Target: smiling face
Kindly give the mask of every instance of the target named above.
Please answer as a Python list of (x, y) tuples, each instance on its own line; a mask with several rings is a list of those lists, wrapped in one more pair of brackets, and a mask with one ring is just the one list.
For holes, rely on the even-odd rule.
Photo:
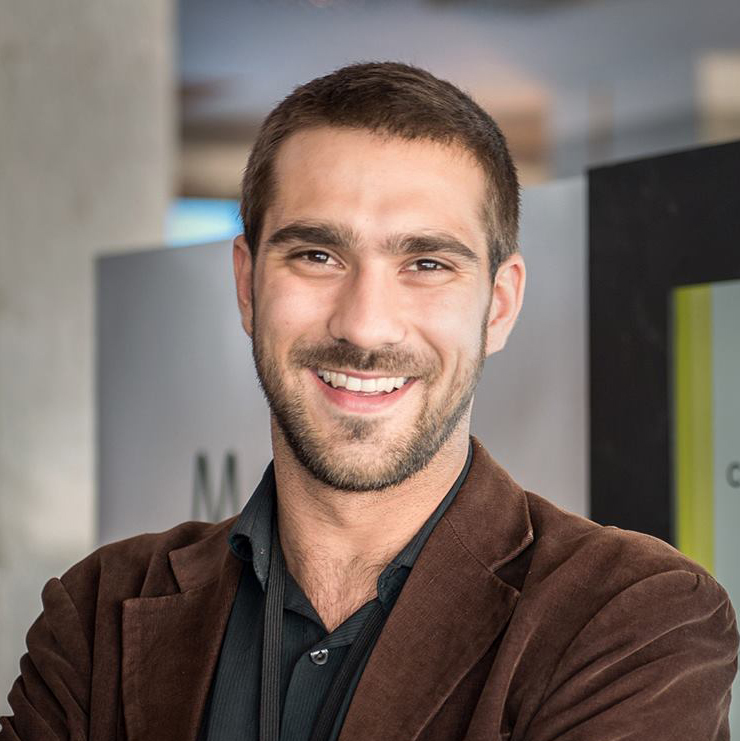
[(523, 266), (517, 254), (499, 268), (495, 287), (491, 286), (482, 206), (487, 187), (482, 169), (465, 150), (428, 141), (407, 141), (352, 129), (322, 128), (299, 131), (282, 144), (275, 162), (275, 197), (267, 210), (254, 267), (242, 236), (236, 240), (234, 254), (239, 299), (244, 327), (252, 336), (256, 368), (278, 429), (299, 462), (318, 480), (339, 490), (368, 491), (397, 485), (425, 467), (454, 433), (467, 434), (472, 397), (487, 354), (503, 346), (521, 302)]

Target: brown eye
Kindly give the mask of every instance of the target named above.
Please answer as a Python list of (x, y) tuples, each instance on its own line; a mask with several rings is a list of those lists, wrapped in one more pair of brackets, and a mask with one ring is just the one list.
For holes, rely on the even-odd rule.
[(325, 252), (320, 250), (304, 250), (293, 255), (292, 258), (296, 260), (322, 265), (329, 265), (338, 264), (332, 256)]
[(422, 258), (415, 261), (410, 265), (410, 269), (415, 272), (430, 272), (444, 270), (448, 269), (446, 265), (436, 260), (426, 258)]

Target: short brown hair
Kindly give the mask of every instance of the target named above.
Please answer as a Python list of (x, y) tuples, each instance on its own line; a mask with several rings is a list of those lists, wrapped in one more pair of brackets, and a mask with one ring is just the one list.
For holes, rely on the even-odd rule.
[(256, 255), (266, 210), (273, 195), (275, 157), (282, 142), (299, 130), (323, 126), (363, 129), (408, 140), (423, 139), (462, 146), (473, 154), (484, 170), (488, 185), (486, 203), (482, 204), (484, 221), (488, 235), (489, 261), (492, 280), (500, 263), (517, 250), (518, 238), (519, 191), (517, 174), (503, 135), (495, 121), (471, 97), (449, 82), (440, 79), (423, 69), (398, 62), (374, 62), (349, 65), (298, 87), (271, 112), (263, 123), (249, 158), (242, 182), (241, 213), (245, 237), (253, 259)]

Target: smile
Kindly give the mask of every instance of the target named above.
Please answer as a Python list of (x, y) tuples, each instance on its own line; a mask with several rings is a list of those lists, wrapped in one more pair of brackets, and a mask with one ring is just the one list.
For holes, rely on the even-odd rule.
[(317, 374), (325, 383), (335, 388), (341, 388), (350, 391), (370, 394), (377, 393), (391, 393), (401, 388), (410, 380), (406, 377), (360, 377), (336, 371), (322, 369), (318, 369)]

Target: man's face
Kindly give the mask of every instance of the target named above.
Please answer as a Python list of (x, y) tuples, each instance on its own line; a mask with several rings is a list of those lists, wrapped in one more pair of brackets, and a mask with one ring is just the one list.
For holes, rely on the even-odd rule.
[[(492, 297), (485, 232), (481, 212), (486, 187), (482, 169), (464, 150), (427, 141), (408, 142), (357, 130), (322, 128), (299, 132), (282, 144), (275, 165), (275, 196), (265, 215), (261, 241), (253, 269), (242, 240), (234, 250), (244, 327), (252, 334), (256, 368), (276, 423), (298, 460), (319, 480), (335, 488), (356, 491), (376, 490), (397, 484), (425, 467), (455, 430), (468, 423), (473, 394), (487, 353), (498, 347), (491, 330)], [(251, 301), (245, 291), (245, 282), (251, 282)]]

